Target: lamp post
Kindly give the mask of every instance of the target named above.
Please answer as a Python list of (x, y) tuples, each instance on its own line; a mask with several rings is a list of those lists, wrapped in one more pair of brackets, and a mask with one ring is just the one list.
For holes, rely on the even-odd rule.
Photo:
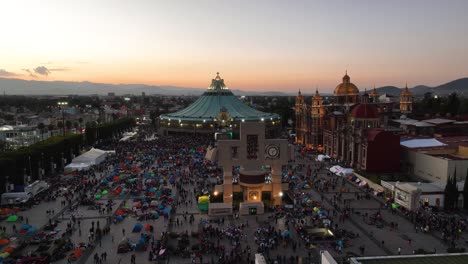
[(64, 137), (66, 133), (65, 126), (65, 119), (64, 106), (65, 108), (68, 104), (68, 102), (64, 101), (60, 101), (57, 103), (62, 113), (62, 123), (63, 131), (63, 135)]
[(31, 160), (31, 156), (28, 157), (29, 161), (29, 176), (32, 176), (32, 171)]
[(45, 172), (45, 166), (44, 157), (44, 153), (41, 152), (41, 157), (40, 166), (41, 168), (39, 180), (42, 180), (44, 176)]
[(7, 194), (10, 190), (9, 181), (9, 176), (7, 176), (5, 178), (6, 182), (5, 186), (6, 188), (6, 192)]

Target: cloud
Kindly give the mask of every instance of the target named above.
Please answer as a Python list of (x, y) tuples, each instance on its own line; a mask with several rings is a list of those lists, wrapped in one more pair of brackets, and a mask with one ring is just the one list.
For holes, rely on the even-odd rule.
[[(63, 67), (59, 68), (52, 68), (50, 69), (44, 66), (38, 66), (38, 67), (31, 69), (33, 70), (27, 69), (21, 69), (26, 72), (27, 72), (29, 76), (33, 78), (37, 78), (39, 76), (43, 76), (48, 77), (52, 72), (63, 71), (70, 71), (70, 68)], [(1, 73), (0, 75), (1, 77)]]
[(30, 77), (37, 78), (37, 74), (36, 76), (31, 70), (27, 69), (21, 69), (26, 72), (27, 72)]
[(39, 66), (35, 68), (34, 71), (37, 74), (45, 76), (48, 76), (51, 72), (47, 67), (43, 66)]
[(12, 72), (10, 72), (4, 69), (0, 69), (0, 77), (6, 77), (17, 76), (17, 74)]

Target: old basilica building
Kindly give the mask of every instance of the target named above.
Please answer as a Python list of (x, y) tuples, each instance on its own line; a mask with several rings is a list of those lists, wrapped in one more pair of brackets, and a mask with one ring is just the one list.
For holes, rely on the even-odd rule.
[(402, 91), (399, 99), (394, 100), (378, 94), (375, 88), (369, 93), (360, 94), (358, 87), (351, 82), (347, 72), (342, 79), (342, 83), (338, 84), (334, 91), (333, 97), (325, 99), (317, 90), (311, 99), (311, 104), (307, 104), (304, 96), (299, 92), (296, 98), (295, 108), (296, 122), (296, 143), (301, 144), (310, 149), (321, 151), (327, 155), (359, 170), (373, 172), (391, 172), (399, 170), (399, 136), (386, 129), (388, 120), (399, 118), (402, 114), (406, 115), (411, 114), (413, 98), (407, 87)]

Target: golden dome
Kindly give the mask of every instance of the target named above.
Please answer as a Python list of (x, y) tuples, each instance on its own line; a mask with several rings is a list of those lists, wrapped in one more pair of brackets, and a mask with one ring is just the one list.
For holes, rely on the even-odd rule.
[(334, 95), (336, 96), (351, 95), (355, 95), (359, 93), (359, 88), (358, 90), (357, 86), (350, 82), (350, 77), (348, 77), (347, 72), (343, 78), (343, 82), (336, 87), (334, 91)]

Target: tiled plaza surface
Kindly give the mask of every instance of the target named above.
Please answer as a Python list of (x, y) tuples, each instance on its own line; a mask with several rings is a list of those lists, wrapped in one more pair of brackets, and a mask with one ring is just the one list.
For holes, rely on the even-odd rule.
[[(342, 187), (342, 179), (339, 177), (337, 189), (321, 193), (314, 189), (299, 190), (310, 194), (314, 200), (321, 201), (323, 210), (333, 211), (332, 201), (334, 195), (341, 193), (343, 200), (348, 200), (354, 213), (347, 219), (340, 221), (336, 212), (332, 226), (351, 231), (359, 236), (350, 240), (340, 253), (327, 242), (319, 242), (313, 241), (314, 248), (309, 248), (294, 230), (293, 225), (285, 226), (284, 219), (271, 220), (270, 213), (257, 216), (242, 216), (236, 219), (232, 216), (224, 217), (224, 224), (211, 223), (211, 225), (220, 229), (244, 225), (240, 248), (243, 253), (247, 246), (251, 248), (249, 258), (245, 252), (241, 263), (247, 263), (247, 258), (252, 262), (259, 246), (255, 242), (255, 233), (258, 228), (270, 225), (279, 230), (291, 229), (293, 240), (298, 243), (295, 251), (291, 245), (285, 246), (281, 245), (276, 249), (269, 252), (268, 256), (272, 264), (278, 255), (285, 258), (287, 263), (296, 263), (296, 258), (302, 263), (318, 263), (319, 250), (327, 250), (339, 260), (345, 259), (348, 254), (361, 255), (359, 247), (365, 246), (365, 255), (381, 255), (398, 254), (398, 248), (402, 249), (400, 254), (412, 254), (415, 249), (422, 249), (439, 253), (446, 252), (447, 246), (439, 239), (440, 233), (429, 234), (416, 232), (413, 224), (399, 214), (393, 214), (388, 210), (382, 208), (382, 202), (376, 198), (356, 200), (356, 194), (364, 195), (363, 189), (345, 180)], [(200, 233), (201, 224), (204, 220), (215, 219), (200, 211), (197, 206), (196, 200), (193, 194), (188, 196), (188, 200), (183, 200), (168, 220), (161, 217), (155, 220), (139, 221), (134, 216), (128, 216), (121, 222), (116, 224), (110, 223), (110, 233), (104, 236), (100, 242), (95, 242), (95, 247), (88, 249), (85, 253), (76, 263), (94, 263), (93, 255), (107, 252), (107, 259), (102, 263), (130, 263), (131, 254), (136, 254), (136, 263), (156, 263), (150, 259), (148, 251), (139, 251), (117, 254), (117, 246), (123, 238), (127, 238), (134, 242), (139, 239), (140, 233), (131, 232), (134, 225), (139, 222), (144, 226), (148, 223), (155, 227), (153, 232), (143, 231), (153, 237), (155, 241), (160, 240), (162, 232), (188, 233), (190, 238), (190, 247), (199, 243), (199, 239), (191, 236), (192, 232)], [(89, 230), (93, 221), (96, 226), (98, 221), (101, 227), (106, 226), (108, 217), (112, 214), (99, 214), (97, 210), (91, 210), (86, 206), (80, 206), (73, 212), (62, 206), (60, 198), (56, 201), (44, 202), (35, 206), (31, 209), (18, 213), (39, 229), (47, 224), (50, 218), (57, 219), (60, 223), (57, 228), (63, 232), (66, 228), (67, 223), (71, 222), (71, 213), (80, 220), (80, 227), (75, 225), (70, 239), (76, 245), (89, 242)], [(163, 263), (218, 263), (219, 257), (215, 254), (204, 253), (202, 258), (183, 257), (179, 255), (171, 255), (159, 262)], [(363, 216), (365, 214), (372, 215), (380, 210), (385, 223), (393, 222), (398, 224), (398, 229), (391, 228), (388, 224), (381, 228), (367, 224)], [(295, 171), (297, 176), (303, 175), (309, 165), (313, 168), (320, 165), (310, 157), (303, 158), (298, 156), (293, 166), (302, 165), (303, 169)], [(116, 211), (123, 202), (129, 205), (134, 197), (127, 195), (123, 197), (105, 196), (101, 199), (102, 204), (109, 198), (113, 199), (114, 205), (112, 213)], [(229, 240), (225, 238), (220, 240), (220, 244), (224, 246), (226, 254), (230, 253), (235, 245)], [(330, 180), (338, 176), (329, 176), (325, 169), (318, 173), (318, 179)], [(6, 227), (8, 233), (12, 233), (13, 224), (2, 221), (1, 225)], [(183, 218), (185, 214), (194, 216), (195, 221), (191, 224)], [(55, 209), (55, 216), (46, 215), (46, 210)], [(194, 187), (187, 183), (184, 188), (191, 191)], [(171, 239), (170, 244), (177, 246), (177, 239)], [(33, 251), (35, 247), (27, 247), (24, 252)], [(67, 263), (67, 259), (63, 259), (55, 263)], [(15, 222), (16, 228), (20, 227), (22, 223)], [(344, 188), (346, 192), (338, 191)], [(178, 196), (174, 187), (173, 192)], [(337, 203), (340, 208), (344, 205)]]

